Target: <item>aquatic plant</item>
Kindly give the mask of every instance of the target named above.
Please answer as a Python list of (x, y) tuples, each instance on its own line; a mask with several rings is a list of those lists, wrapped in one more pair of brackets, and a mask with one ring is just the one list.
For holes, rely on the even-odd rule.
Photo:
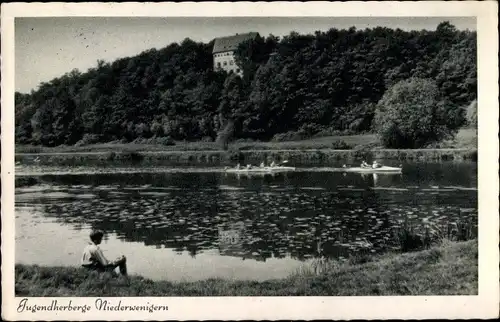
[(422, 229), (418, 229), (418, 227), (409, 220), (399, 221), (399, 225), (394, 228), (394, 237), (401, 251), (404, 252), (419, 250), (423, 248), (429, 248), (438, 235), (438, 231), (432, 228), (435, 228), (429, 224), (424, 224)]
[(454, 241), (467, 241), (475, 238), (476, 236), (477, 228), (471, 219), (467, 218), (468, 219), (459, 219), (454, 222), (448, 223), (447, 228), (447, 239)]
[(474, 239), (478, 236), (476, 233), (477, 229), (472, 219), (458, 219), (452, 222), (448, 222), (441, 225), (424, 218), (419, 225), (418, 225), (407, 219), (403, 221), (399, 221), (399, 225), (394, 228), (394, 234), (395, 240), (402, 252), (418, 250), (424, 248), (428, 248), (432, 245), (441, 243), (446, 240), (455, 241), (466, 241)]

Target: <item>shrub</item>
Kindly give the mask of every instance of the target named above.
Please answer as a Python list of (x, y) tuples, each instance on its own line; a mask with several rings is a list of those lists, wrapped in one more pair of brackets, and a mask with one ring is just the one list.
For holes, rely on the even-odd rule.
[(132, 143), (137, 144), (156, 144), (168, 146), (172, 146), (175, 145), (175, 141), (173, 140), (169, 137), (154, 137), (150, 138), (139, 138), (135, 139)]
[(231, 161), (234, 162), (243, 162), (244, 160), (244, 156), (242, 152), (241, 153), (239, 149), (232, 147), (228, 150), (230, 162)]
[(256, 141), (250, 138), (239, 138), (235, 140), (234, 139), (234, 143), (255, 143)]
[(389, 89), (378, 103), (374, 119), (375, 127), (384, 145), (389, 148), (420, 148), (430, 143), (453, 137), (459, 127), (463, 123), (464, 113), (463, 109), (449, 104), (442, 98), (438, 88), (434, 81), (428, 79), (412, 78), (397, 83)]
[(158, 137), (156, 138), (155, 139), (155, 143), (167, 146), (172, 146), (176, 145), (174, 140), (172, 138), (168, 137)]
[(429, 222), (425, 221), (419, 227), (412, 223), (408, 220), (404, 220), (395, 230), (394, 233), (395, 239), (401, 251), (404, 252), (419, 250), (425, 248), (429, 248), (432, 244), (442, 240), (443, 238), (441, 231)]
[(15, 177), (15, 187), (21, 187), (30, 186), (38, 184), (40, 184), (40, 182), (38, 179), (31, 177)]
[(322, 130), (321, 126), (314, 124), (306, 123), (301, 126), (298, 132), (300, 133), (303, 138), (310, 138), (314, 136), (314, 135), (318, 133)]
[(295, 141), (301, 140), (305, 139), (305, 135), (303, 132), (299, 132), (289, 131), (291, 132), (279, 133), (274, 135), (272, 139), (272, 141), (276, 142)]
[(468, 126), (473, 128), (477, 129), (477, 100), (474, 100), (467, 108), (467, 122)]
[(123, 159), (129, 161), (138, 162), (143, 160), (144, 158), (145, 157), (141, 154), (136, 152), (124, 152), (123, 155)]
[(212, 142), (214, 141), (212, 137), (208, 136), (204, 136), (201, 140), (201, 142)]
[(317, 137), (334, 136), (341, 136), (356, 135), (362, 133), (361, 131), (355, 131), (348, 129), (340, 130), (333, 127), (328, 127), (330, 128), (323, 129), (316, 133), (313, 137)]
[(116, 157), (116, 153), (114, 152), (110, 152), (106, 153), (105, 159), (108, 161), (114, 161)]
[(333, 142), (332, 143), (331, 145), (332, 149), (344, 150), (347, 150), (352, 149), (352, 146), (346, 143), (345, 141), (341, 140), (337, 140)]
[(84, 134), (82, 139), (75, 144), (77, 146), (87, 145), (92, 144), (99, 143), (101, 139), (100, 135), (87, 133), (85, 134)]

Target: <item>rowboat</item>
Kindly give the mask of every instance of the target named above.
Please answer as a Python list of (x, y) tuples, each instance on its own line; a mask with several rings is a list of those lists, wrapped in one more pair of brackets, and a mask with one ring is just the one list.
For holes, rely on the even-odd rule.
[(402, 168), (400, 167), (396, 167), (382, 166), (377, 168), (365, 167), (358, 167), (344, 168), (343, 170), (346, 172), (368, 173), (402, 173)]
[(273, 167), (253, 167), (249, 169), (247, 168), (242, 168), (238, 169), (234, 168), (229, 168), (225, 169), (225, 172), (230, 173), (275, 173), (282, 172), (295, 171), (295, 167), (280, 166), (277, 166)]

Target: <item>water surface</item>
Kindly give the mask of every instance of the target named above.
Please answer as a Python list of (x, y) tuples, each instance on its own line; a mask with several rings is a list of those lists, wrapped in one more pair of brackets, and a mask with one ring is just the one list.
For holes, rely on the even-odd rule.
[(226, 174), (219, 168), (70, 168), (20, 167), (17, 171), (18, 183), (16, 189), (16, 263), (77, 266), (91, 229), (102, 229), (107, 233), (101, 247), (110, 259), (124, 253), (129, 258), (129, 272), (154, 279), (195, 280), (214, 277), (261, 280), (284, 277), (295, 271), (305, 262), (319, 256), (345, 258), (358, 251), (383, 252), (396, 247), (393, 236), (397, 228), (405, 221), (411, 221), (417, 226), (426, 221), (443, 228), (459, 220), (470, 220), (477, 226), (477, 163), (445, 163), (404, 164), (404, 173), (399, 175), (364, 175), (353, 173), (345, 174), (326, 167), (301, 167), (297, 172), (272, 175), (244, 175)]

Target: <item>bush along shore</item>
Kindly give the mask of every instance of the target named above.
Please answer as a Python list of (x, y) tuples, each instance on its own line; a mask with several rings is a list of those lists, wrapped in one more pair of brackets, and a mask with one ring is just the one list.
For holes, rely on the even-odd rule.
[(212, 279), (190, 282), (153, 281), (139, 276), (131, 276), (130, 284), (120, 277), (116, 278), (106, 274), (100, 274), (73, 267), (50, 267), (16, 264), (15, 269), (15, 296), (328, 296), (411, 295), (475, 295), (478, 291), (478, 248), (477, 239), (461, 242), (444, 241), (427, 249), (413, 252), (373, 255), (368, 258), (352, 258), (343, 262), (331, 260), (322, 261), (318, 260), (305, 264), (303, 268), (285, 278), (260, 282), (254, 281), (235, 281), (223, 279)]

